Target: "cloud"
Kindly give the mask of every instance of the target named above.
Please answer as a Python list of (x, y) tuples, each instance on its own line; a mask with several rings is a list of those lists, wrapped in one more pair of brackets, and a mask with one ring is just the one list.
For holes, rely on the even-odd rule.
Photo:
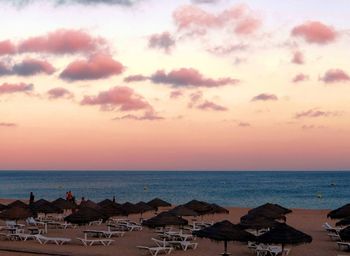
[(197, 6), (193, 5), (186, 5), (176, 9), (173, 14), (173, 18), (177, 27), (178, 31), (186, 31), (190, 35), (198, 34), (202, 35), (207, 33), (211, 29), (223, 29), (227, 28), (234, 33), (238, 35), (245, 35), (252, 34), (260, 28), (262, 22), (260, 18), (249, 8), (245, 5), (237, 5), (229, 9), (227, 9), (217, 14), (211, 13), (204, 10)]
[(0, 76), (12, 75), (10, 74), (12, 74), (12, 70), (9, 66), (2, 62), (0, 62)]
[(47, 93), (49, 97), (49, 99), (54, 99), (65, 98), (69, 99), (73, 97), (74, 95), (70, 91), (66, 89), (61, 87), (57, 87), (57, 88), (50, 89)]
[(335, 41), (338, 36), (338, 32), (331, 26), (326, 25), (318, 21), (308, 21), (298, 26), (294, 27), (291, 33), (294, 36), (301, 37), (305, 40), (310, 43), (321, 44), (321, 45), (330, 43), (334, 41)]
[(150, 36), (148, 44), (149, 48), (159, 49), (164, 50), (166, 53), (170, 53), (171, 49), (175, 46), (176, 42), (176, 41), (173, 37), (169, 32), (164, 32), (160, 34), (154, 34)]
[(8, 55), (15, 54), (16, 52), (16, 48), (14, 44), (10, 41), (8, 40), (4, 40), (6, 41), (0, 41), (0, 56), (3, 55)]
[(247, 44), (239, 43), (240, 44), (235, 44), (227, 46), (218, 46), (210, 48), (207, 49), (207, 51), (213, 54), (220, 55), (226, 55), (232, 53), (232, 52), (243, 51), (248, 49), (248, 45)]
[(0, 127), (7, 127), (8, 128), (17, 127), (17, 124), (14, 123), (0, 122)]
[(192, 0), (192, 3), (199, 4), (211, 4), (220, 2), (222, 0)]
[(135, 75), (131, 75), (124, 78), (124, 82), (130, 83), (131, 82), (137, 82), (149, 80), (149, 77), (139, 74)]
[(326, 117), (333, 117), (338, 116), (341, 114), (338, 112), (328, 111), (324, 111), (316, 109), (311, 109), (306, 111), (300, 112), (295, 114), (295, 118), (297, 119), (304, 118), (309, 118)]
[(80, 101), (81, 105), (98, 105), (102, 108), (100, 109), (109, 111), (113, 110), (117, 108), (122, 111), (144, 110), (148, 110), (152, 109), (151, 105), (140, 95), (138, 94), (132, 89), (128, 87), (117, 87), (112, 88), (107, 91), (102, 91), (96, 96), (85, 96), (81, 102)]
[(182, 96), (183, 96), (183, 92), (179, 90), (175, 90), (170, 93), (170, 98), (172, 99), (176, 99)]
[(304, 54), (300, 51), (295, 51), (293, 55), (292, 61), (291, 61), (292, 63), (301, 65), (305, 63)]
[(251, 101), (277, 101), (278, 99), (278, 97), (277, 96), (273, 94), (269, 94), (263, 93), (264, 94), (260, 94), (254, 97), (253, 97)]
[(226, 111), (229, 109), (225, 107), (217, 104), (213, 102), (207, 100), (197, 106), (196, 108), (203, 110), (207, 110), (220, 111)]
[(87, 33), (81, 30), (65, 29), (60, 29), (43, 36), (32, 37), (20, 42), (17, 49), (21, 52), (31, 52), (42, 53), (61, 54), (88, 53), (95, 52), (105, 45), (105, 40), (101, 38), (97, 37), (93, 37)]
[[(50, 0), (51, 3), (56, 5), (57, 6), (73, 4), (86, 5), (97, 5), (101, 4), (108, 5), (116, 5), (127, 6), (131, 6), (142, 0)], [(24, 6), (32, 3), (39, 2), (47, 2), (43, 0), (2, 0), (2, 2), (6, 2), (18, 6)]]
[(350, 80), (350, 76), (344, 71), (340, 69), (331, 69), (326, 72), (323, 77), (322, 77), (319, 79), (326, 83), (346, 82), (347, 82)]
[(216, 87), (223, 86), (231, 84), (238, 84), (239, 80), (228, 77), (219, 78), (217, 79), (207, 78), (203, 76), (200, 72), (195, 69), (191, 68), (182, 68), (180, 69), (171, 71), (167, 73), (163, 70), (159, 70), (155, 73), (150, 78), (154, 83), (159, 84), (159, 83), (171, 85), (175, 87)]
[(251, 124), (246, 122), (238, 122), (238, 127), (251, 127)]
[(319, 129), (323, 129), (326, 127), (322, 126), (310, 125), (303, 125), (301, 128), (304, 130), (308, 130)]
[(188, 105), (189, 108), (191, 108), (198, 102), (203, 98), (203, 93), (200, 91), (196, 91), (198, 92), (191, 93), (190, 96), (190, 103)]
[(309, 76), (301, 73), (299, 74), (298, 74), (294, 77), (292, 81), (293, 83), (297, 83), (309, 80)]
[(158, 115), (153, 111), (151, 110), (152, 111), (147, 111), (141, 116), (139, 116), (131, 114), (126, 115), (119, 117), (114, 118), (113, 120), (128, 120), (145, 121), (151, 121), (164, 120), (165, 118)]
[(91, 56), (88, 60), (78, 60), (73, 62), (68, 65), (60, 75), (60, 78), (66, 80), (70, 81), (85, 80), (95, 80), (100, 79), (107, 78), (114, 75), (117, 75), (123, 72), (124, 66), (119, 62), (114, 60), (111, 56), (100, 54), (96, 54)]
[(34, 59), (25, 59), (24, 61), (20, 63), (13, 66), (12, 71), (15, 74), (21, 76), (31, 76), (33, 75), (42, 73), (47, 74), (51, 74), (55, 72), (55, 68), (48, 62)]
[(0, 85), (0, 95), (3, 94), (8, 94), (20, 92), (28, 92), (33, 91), (34, 87), (33, 84), (17, 83), (19, 84), (2, 83), (4, 84)]

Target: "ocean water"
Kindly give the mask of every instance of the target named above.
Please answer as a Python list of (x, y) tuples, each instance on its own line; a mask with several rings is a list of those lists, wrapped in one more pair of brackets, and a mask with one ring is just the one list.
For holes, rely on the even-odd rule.
[(338, 207), (346, 203), (350, 203), (350, 172), (254, 172), (250, 171), (240, 172), (223, 172), (219, 171), (201, 172), (192, 171), (186, 172), (163, 171), (45, 171), (0, 171), (0, 198), (8, 198), (21, 199), (28, 198), (30, 192), (33, 191), (37, 199), (44, 198), (50, 200), (65, 196), (66, 191), (71, 190), (78, 200), (82, 197), (97, 201), (115, 196), (118, 202), (132, 201), (130, 202), (147, 201), (155, 197), (160, 197), (174, 204), (184, 203), (192, 199), (203, 200), (225, 206), (254, 207), (266, 202), (279, 203), (287, 207), (296, 208), (321, 209), (329, 209)]

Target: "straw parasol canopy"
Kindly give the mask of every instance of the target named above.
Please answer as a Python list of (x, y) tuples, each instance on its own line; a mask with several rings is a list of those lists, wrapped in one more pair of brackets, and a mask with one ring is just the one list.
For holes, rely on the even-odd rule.
[(245, 219), (245, 220), (240, 222), (238, 225), (244, 229), (253, 229), (257, 230), (274, 227), (280, 223), (274, 220), (259, 216), (258, 216), (254, 218)]
[(105, 214), (98, 210), (92, 208), (86, 207), (84, 207), (64, 218), (65, 221), (75, 224), (81, 225), (86, 224), (90, 222), (95, 221), (102, 219), (105, 220), (109, 217), (105, 215)]
[(255, 219), (259, 217), (262, 217), (274, 220), (281, 220), (286, 221), (286, 217), (284, 215), (267, 208), (263, 208), (257, 211), (250, 212), (247, 214), (241, 217), (241, 222), (247, 221), (250, 219)]
[(80, 209), (85, 208), (91, 208), (96, 210), (100, 210), (103, 208), (94, 202), (90, 200), (86, 200), (88, 201), (82, 201), (79, 206), (78, 208)]
[(288, 214), (292, 212), (293, 211), (282, 206), (277, 204), (267, 203), (252, 209), (248, 212), (249, 214), (253, 213), (257, 213), (266, 211), (267, 210), (273, 212), (280, 215), (284, 215)]
[(183, 226), (188, 224), (188, 221), (171, 213), (167, 212), (163, 212), (150, 219), (146, 220), (142, 222), (142, 225), (144, 225), (151, 228), (161, 227), (170, 226)]
[(126, 214), (126, 215), (135, 214), (139, 213), (138, 207), (137, 207), (133, 204), (129, 202), (127, 202), (121, 205), (122, 207), (122, 208)]
[(347, 204), (343, 206), (328, 213), (327, 217), (331, 218), (332, 219), (342, 219), (348, 217), (350, 217), (350, 204)]
[(193, 210), (197, 212), (199, 216), (200, 215), (203, 215), (210, 214), (213, 208), (212, 205), (206, 202), (195, 200), (193, 200), (185, 204), (184, 205), (184, 206)]
[(346, 228), (341, 230), (339, 233), (340, 236), (342, 241), (350, 241), (350, 227), (348, 227)]
[(7, 208), (17, 207), (28, 208), (29, 206), (23, 202), (19, 200), (17, 200), (7, 205)]
[(297, 245), (301, 244), (310, 243), (312, 242), (312, 237), (284, 223), (280, 223), (280, 224), (274, 227), (269, 231), (257, 237), (257, 241), (261, 243), (270, 244), (281, 244), (283, 249), (284, 245)]
[(225, 221), (215, 223), (215, 224), (211, 226), (198, 231), (192, 232), (195, 236), (203, 238), (207, 238), (216, 241), (223, 241), (224, 243), (224, 253), (221, 255), (229, 255), (227, 252), (227, 243), (231, 241), (247, 242), (248, 241), (255, 241), (256, 237), (253, 235), (247, 232), (241, 228), (237, 225), (232, 224), (230, 221), (224, 220)]
[(137, 203), (136, 202), (135, 207), (137, 207), (139, 213), (141, 213), (141, 215), (146, 212), (150, 211), (154, 211), (155, 209), (155, 208), (150, 206), (146, 203), (142, 201), (141, 201)]
[(154, 199), (146, 203), (150, 206), (156, 209), (158, 209), (160, 207), (170, 207), (171, 205), (171, 204), (159, 198), (154, 198)]
[(101, 201), (98, 203), (97, 204), (102, 207), (109, 205), (113, 203), (113, 201), (109, 199), (104, 199), (106, 200)]
[(33, 203), (29, 206), (32, 211), (36, 213), (42, 213), (46, 214), (55, 213), (62, 213), (63, 211), (63, 210), (55, 206), (55, 205), (48, 201), (43, 199), (41, 199)]
[(16, 206), (3, 210), (0, 214), (0, 219), (7, 220), (23, 220), (28, 218), (29, 217), (33, 217), (34, 215), (32, 211), (27, 207), (27, 208)]
[(7, 206), (2, 204), (0, 204), (0, 211), (1, 211), (7, 208)]
[(211, 214), (229, 214), (229, 210), (227, 210), (227, 209), (220, 206), (216, 204), (211, 204), (212, 209), (210, 213)]
[(350, 217), (346, 217), (348, 218), (345, 218), (341, 220), (336, 223), (336, 226), (349, 226), (350, 224)]
[(77, 205), (74, 203), (66, 200), (62, 198), (59, 198), (55, 200), (51, 203), (55, 206), (63, 210), (73, 209), (77, 208)]
[(112, 202), (112, 203), (109, 204), (103, 207), (101, 211), (106, 215), (109, 217), (116, 216), (123, 216), (127, 215), (125, 211), (124, 210), (121, 205)]
[(169, 211), (168, 212), (173, 214), (177, 216), (183, 217), (184, 216), (198, 216), (198, 213), (195, 211), (183, 205), (180, 205), (174, 208)]

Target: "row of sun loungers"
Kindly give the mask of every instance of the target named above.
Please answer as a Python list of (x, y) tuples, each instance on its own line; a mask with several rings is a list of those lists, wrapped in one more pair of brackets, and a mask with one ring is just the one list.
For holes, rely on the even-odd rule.
[(282, 249), (282, 246), (269, 245), (261, 244), (257, 244), (253, 242), (249, 242), (248, 244), (248, 248), (257, 256), (285, 256), (289, 255), (291, 249), (287, 248)]

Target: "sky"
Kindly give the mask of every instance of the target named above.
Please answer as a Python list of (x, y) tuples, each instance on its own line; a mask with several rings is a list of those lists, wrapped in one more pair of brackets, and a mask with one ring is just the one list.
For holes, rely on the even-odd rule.
[(350, 170), (350, 69), (349, 64), (350, 22), (348, 18), (349, 0), (319, 1), (314, 0), (294, 0), (284, 1), (262, 0), (240, 1), (228, 0), (52, 0), (0, 0), (0, 170), (288, 170)]

